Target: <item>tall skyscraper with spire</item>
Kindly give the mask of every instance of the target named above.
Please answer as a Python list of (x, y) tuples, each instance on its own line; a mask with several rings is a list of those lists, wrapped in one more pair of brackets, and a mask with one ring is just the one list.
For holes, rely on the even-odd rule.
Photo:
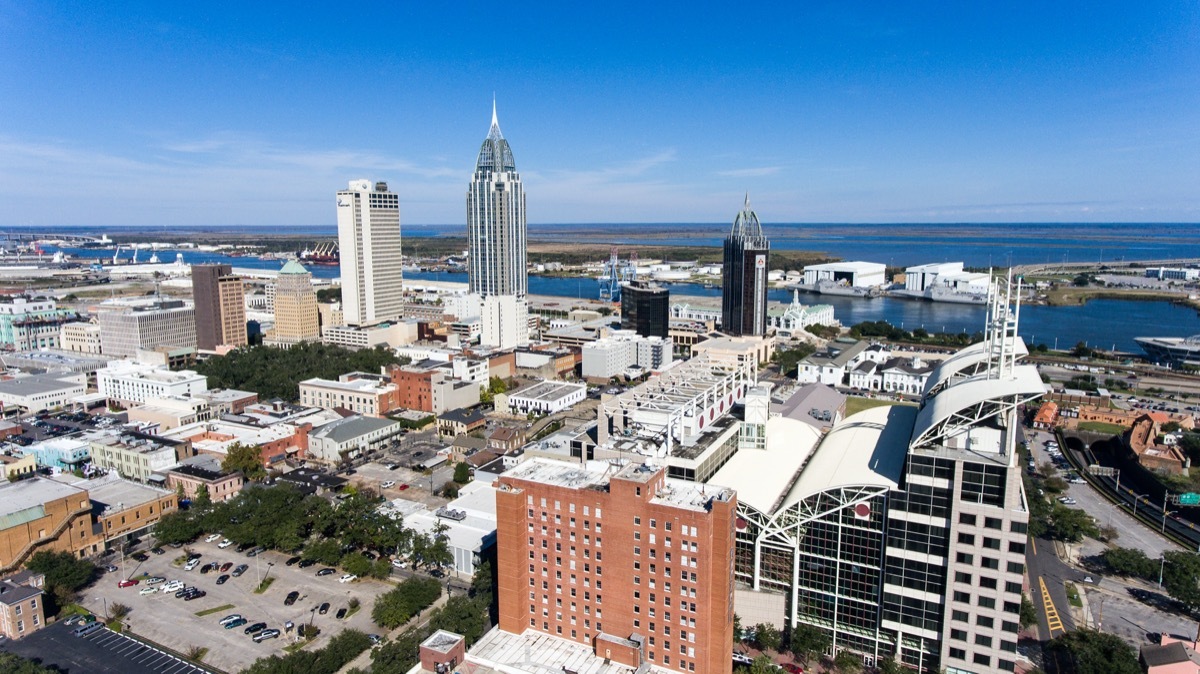
[(347, 189), (337, 192), (337, 218), (339, 238), (342, 300), (345, 322), (352, 326), (369, 326), (400, 319), (403, 312), (402, 261), (400, 219), (398, 195), (390, 192), (386, 183), (367, 180), (351, 180)]
[(730, 335), (762, 335), (766, 333), (769, 248), (769, 243), (763, 233), (758, 217), (751, 208), (747, 192), (743, 210), (736, 216), (730, 234), (724, 241), (722, 311), (722, 331)]
[(490, 130), (480, 149), (473, 178), (467, 193), (467, 213), (470, 292), (481, 297), (481, 341), (484, 346), (510, 348), (528, 342), (526, 216), (524, 192), (511, 150), (500, 130), (494, 101)]

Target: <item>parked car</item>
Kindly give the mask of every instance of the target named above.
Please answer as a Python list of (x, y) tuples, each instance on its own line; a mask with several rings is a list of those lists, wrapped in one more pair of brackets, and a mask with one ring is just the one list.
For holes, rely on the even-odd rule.
[(225, 562), (225, 563), (221, 565), (221, 573), (224, 573), (233, 567), (233, 562)]
[(323, 615), (327, 614), (330, 607), (330, 605), (328, 602), (324, 602), (319, 606), (318, 611), (319, 614)]
[(389, 480), (382, 483), (380, 488), (388, 489), (394, 487), (397, 482)]
[(139, 595), (146, 595), (156, 593), (157, 589), (153, 587), (144, 587), (139, 591)]
[(165, 578), (155, 576), (157, 577), (151, 577), (144, 580), (145, 584), (150, 585), (156, 585), (165, 582)]
[(234, 577), (238, 577), (245, 573), (249, 566), (245, 564), (241, 564), (234, 568), (231, 574)]
[(267, 626), (265, 622), (258, 622), (248, 626), (244, 630), (244, 634), (252, 634), (264, 630)]
[(391, 561), (392, 566), (399, 569), (403, 569), (407, 568), (407, 562), (398, 558)]
[(131, 587), (137, 585), (140, 582), (136, 579), (127, 579), (122, 580), (118, 582), (118, 587), (120, 588)]
[(265, 551), (265, 547), (261, 546), (258, 546), (246, 553), (248, 557), (254, 557), (260, 554)]
[(403, 484), (399, 485), (398, 490), (403, 491), (408, 489), (410, 485), (406, 484)]
[(246, 618), (239, 617), (229, 622), (224, 624), (225, 629), (233, 629), (240, 626), (245, 625), (248, 621)]
[(267, 629), (260, 632), (253, 637), (253, 642), (260, 643), (268, 639), (276, 638), (280, 635), (280, 631), (276, 629)]
[(782, 666), (784, 670), (790, 674), (804, 674), (804, 669), (798, 665), (791, 663), (784, 663)]
[(206, 543), (211, 543), (221, 538), (221, 535), (215, 533), (206, 537), (205, 540)]
[(226, 539), (216, 546), (220, 549), (224, 549), (229, 547), (234, 544), (231, 540)]
[(347, 612), (347, 608), (339, 608), (335, 616), (336, 619), (341, 620), (346, 616)]
[(149, 560), (149, 555), (143, 552), (139, 552), (132, 555), (133, 559), (139, 562), (145, 562)]
[(290, 558), (285, 562), (285, 566), (293, 566), (301, 561), (301, 556), (294, 556)]
[(105, 572), (114, 572), (118, 571), (118, 567), (114, 565), (110, 564), (104, 567)]
[(243, 617), (239, 614), (231, 614), (221, 619), (218, 624), (224, 626), (231, 622), (241, 619)]
[(159, 588), (159, 591), (163, 593), (170, 593), (175, 592), (184, 588), (184, 585), (181, 581), (175, 580), (167, 583)]
[(286, 597), (284, 602), (285, 606), (290, 606), (294, 604), (299, 597), (299, 591), (291, 591)]
[(165, 554), (165, 549), (164, 551), (161, 547), (155, 546), (157, 547), (152, 548), (150, 552), (156, 555), (161, 555)]
[(322, 568), (315, 574), (318, 576), (324, 576), (333, 574), (336, 570), (332, 568)]
[(221, 574), (217, 579), (215, 584), (219, 585), (226, 583), (230, 578), (229, 574)]
[(339, 578), (339, 582), (342, 583), (353, 582), (351, 581), (357, 580), (358, 576), (353, 574), (345, 574)]
[(197, 589), (189, 594), (188, 594), (183, 597), (184, 601), (189, 601), (206, 596), (206, 591)]
[(184, 567), (184, 571), (190, 571), (196, 568), (199, 564), (199, 560), (193, 560), (186, 563)]

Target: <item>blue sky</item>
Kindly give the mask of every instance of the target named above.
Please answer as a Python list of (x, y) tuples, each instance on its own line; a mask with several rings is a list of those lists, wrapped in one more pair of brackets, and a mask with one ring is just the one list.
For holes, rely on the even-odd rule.
[(747, 189), (763, 222), (1200, 221), (1200, 6), (1195, 1), (1050, 3), (761, 3), (751, 10), (701, 3), (499, 3), (297, 3), (277, 9), (271, 4), (0, 1), (0, 225), (314, 225), (334, 222), (333, 192), (358, 177), (386, 180), (401, 197), (404, 224), (465, 223), (465, 189), (497, 95), (501, 125), (525, 181), (530, 223), (732, 221)]

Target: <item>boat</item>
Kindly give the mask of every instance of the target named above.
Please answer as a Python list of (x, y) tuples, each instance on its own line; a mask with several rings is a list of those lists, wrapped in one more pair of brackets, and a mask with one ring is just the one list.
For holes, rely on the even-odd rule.
[(987, 304), (988, 298), (987, 293), (975, 293), (958, 291), (948, 287), (942, 286), (936, 286), (927, 290), (927, 295), (928, 299), (937, 302), (982, 305)]

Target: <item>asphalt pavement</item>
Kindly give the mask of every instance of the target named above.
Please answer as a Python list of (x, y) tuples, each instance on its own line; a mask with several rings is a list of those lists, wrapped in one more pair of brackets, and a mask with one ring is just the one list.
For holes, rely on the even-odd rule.
[(64, 672), (95, 674), (209, 674), (210, 670), (195, 665), (176, 655), (136, 638), (114, 632), (106, 628), (101, 628), (86, 636), (78, 637), (72, 633), (73, 627), (59, 621), (19, 640), (0, 643), (0, 650), (5, 650), (29, 659), (37, 659), (44, 667), (54, 667)]

